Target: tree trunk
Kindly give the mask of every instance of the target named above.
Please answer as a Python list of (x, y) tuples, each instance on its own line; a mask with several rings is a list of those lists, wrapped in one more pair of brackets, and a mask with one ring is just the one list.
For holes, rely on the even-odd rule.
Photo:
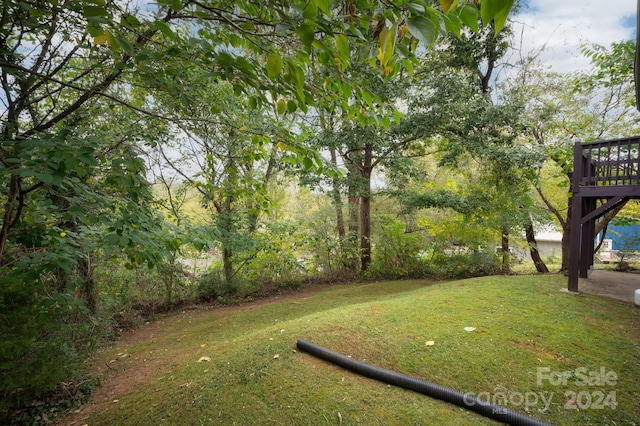
[(360, 234), (359, 219), (360, 199), (358, 195), (357, 184), (357, 179), (352, 169), (350, 171), (350, 175), (348, 191), (348, 205), (349, 209), (348, 226), (348, 234), (345, 239), (347, 251), (344, 256), (345, 262), (345, 266), (350, 272), (355, 273), (357, 272), (357, 249), (358, 239)]
[[(3, 263), (4, 253), (8, 239), (10, 229), (17, 221), (20, 218), (23, 200), (19, 200), (20, 186), (20, 178), (16, 175), (11, 175), (7, 199), (4, 205), (4, 211), (2, 221), (2, 226), (0, 229), (0, 265)], [(16, 208), (15, 203), (20, 203)]]
[(371, 186), (372, 164), (372, 145), (366, 144), (364, 154), (364, 163), (361, 171), (363, 182), (362, 194), (360, 204), (360, 220), (361, 226), (360, 233), (360, 246), (361, 272), (367, 271), (372, 261), (371, 248)]
[(162, 274), (164, 275), (163, 279), (165, 286), (165, 306), (169, 307), (172, 302), (173, 292), (175, 285), (175, 277), (177, 272), (176, 257), (176, 253), (174, 252), (171, 257), (171, 260), (166, 263), (161, 269)]
[(359, 235), (359, 211), (360, 201), (354, 190), (350, 187), (348, 198), (349, 217), (348, 222), (348, 231), (346, 235), (344, 248), (345, 248), (344, 258), (345, 266), (350, 272), (355, 273), (357, 272), (357, 246)]
[(79, 260), (79, 266), (82, 282), (82, 293), (87, 307), (92, 314), (95, 314), (97, 309), (97, 291), (93, 274), (95, 266), (96, 260), (95, 256), (85, 255)]
[(502, 273), (510, 273), (511, 271), (510, 265), (511, 265), (510, 257), (509, 236), (509, 230), (503, 227), (501, 231), (501, 241), (502, 263)]
[(371, 241), (370, 237), (371, 231), (371, 224), (370, 213), (371, 199), (370, 195), (366, 195), (361, 198), (360, 209), (361, 230), (360, 241), (360, 249), (361, 271), (363, 272), (368, 269), (372, 261), (371, 252)]
[(230, 285), (234, 276), (233, 259), (232, 239), (235, 234), (235, 227), (232, 208), (235, 200), (233, 196), (227, 196), (223, 203), (219, 206), (215, 206), (218, 211), (217, 226), (222, 234), (221, 242), (222, 248), (223, 268), (225, 283)]
[(223, 248), (222, 252), (223, 262), (223, 269), (225, 281), (226, 284), (231, 284), (233, 277), (233, 268), (232, 251), (228, 248)]
[[(336, 212), (336, 225), (340, 243), (340, 247), (344, 250), (343, 243), (346, 235), (344, 218), (343, 211), (343, 205), (340, 188), (339, 177), (335, 174), (332, 180), (333, 189), (332, 187), (332, 196)], [(335, 166), (337, 166), (337, 159), (336, 150), (332, 148), (330, 151), (331, 159), (331, 163)]]
[(550, 273), (546, 265), (542, 259), (538, 250), (533, 225), (530, 220), (525, 227), (526, 238), (528, 243), (531, 256), (537, 271), (541, 273)]

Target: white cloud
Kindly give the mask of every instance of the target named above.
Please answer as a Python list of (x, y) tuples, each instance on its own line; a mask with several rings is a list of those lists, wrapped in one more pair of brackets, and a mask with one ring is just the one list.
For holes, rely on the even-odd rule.
[(580, 0), (569, 0), (562, 2), (555, 0), (529, 0), (517, 15), (512, 16), (514, 34), (516, 39), (516, 46), (521, 45), (520, 52), (524, 56), (546, 45), (545, 51), (540, 55), (540, 59), (551, 66), (554, 71), (569, 72), (588, 68), (590, 62), (582, 56), (578, 48), (582, 44), (598, 44), (607, 46), (614, 42), (632, 39), (635, 35), (636, 2), (629, 0), (588, 1)]

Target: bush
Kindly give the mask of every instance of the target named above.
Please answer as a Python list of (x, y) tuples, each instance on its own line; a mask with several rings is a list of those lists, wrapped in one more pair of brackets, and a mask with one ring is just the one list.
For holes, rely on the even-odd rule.
[(227, 283), (224, 278), (221, 265), (216, 265), (214, 264), (209, 271), (198, 278), (196, 291), (200, 299), (204, 301), (212, 301), (227, 297), (239, 293), (240, 289), (238, 283)]
[(41, 291), (42, 287), (38, 282), (28, 283), (20, 279), (13, 279), (6, 276), (0, 276), (0, 281), (4, 282), (0, 289), (0, 361), (0, 420), (8, 419), (11, 409), (25, 404), (56, 388), (61, 381), (73, 379), (82, 370), (81, 363), (90, 351), (94, 349), (100, 337), (99, 324), (90, 318), (83, 303), (68, 293), (57, 293), (46, 295)]
[(475, 252), (467, 253), (449, 254), (442, 252), (436, 253), (429, 259), (422, 259), (421, 261), (423, 274), (439, 279), (466, 278), (496, 274), (501, 271), (501, 266), (500, 259), (493, 252), (486, 250), (480, 250)]
[(168, 299), (169, 289), (171, 292), (171, 303), (194, 299), (195, 294), (193, 286), (183, 273), (183, 266), (178, 263), (171, 264), (167, 263), (159, 264), (154, 268), (142, 265), (135, 268), (127, 267), (122, 259), (114, 258), (100, 264), (96, 269), (95, 274), (100, 300), (101, 312), (105, 315), (110, 315), (125, 328), (129, 328), (135, 321), (129, 319), (137, 315), (136, 311), (152, 311), (158, 308), (168, 308)]

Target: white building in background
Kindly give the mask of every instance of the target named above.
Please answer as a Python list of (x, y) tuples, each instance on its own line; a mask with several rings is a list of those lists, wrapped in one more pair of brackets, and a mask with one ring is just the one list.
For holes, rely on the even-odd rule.
[[(562, 256), (562, 233), (554, 231), (536, 233), (536, 238), (538, 249), (543, 260), (545, 261), (551, 257), (556, 257), (559, 261)], [(609, 263), (617, 261), (612, 245), (612, 240), (607, 238), (604, 241), (600, 249), (596, 254), (596, 262)], [(518, 255), (527, 260), (532, 262), (530, 252), (525, 245), (525, 249), (518, 253)]]
[[(562, 232), (549, 231), (547, 232), (541, 232), (536, 234), (537, 247), (541, 257), (544, 261), (552, 257), (556, 257), (560, 259), (562, 255)], [(521, 254), (522, 258), (532, 262), (532, 260), (530, 252), (526, 245)]]

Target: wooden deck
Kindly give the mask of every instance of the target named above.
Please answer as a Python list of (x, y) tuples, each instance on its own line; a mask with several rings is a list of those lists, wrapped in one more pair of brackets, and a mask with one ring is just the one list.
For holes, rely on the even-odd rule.
[(572, 189), (570, 239), (569, 278), (568, 289), (577, 293), (579, 278), (587, 278), (588, 269), (593, 265), (594, 253), (595, 225), (599, 218), (623, 202), (633, 198), (640, 198), (640, 137), (635, 137), (588, 143), (575, 143), (574, 148), (574, 170), (572, 178)]

